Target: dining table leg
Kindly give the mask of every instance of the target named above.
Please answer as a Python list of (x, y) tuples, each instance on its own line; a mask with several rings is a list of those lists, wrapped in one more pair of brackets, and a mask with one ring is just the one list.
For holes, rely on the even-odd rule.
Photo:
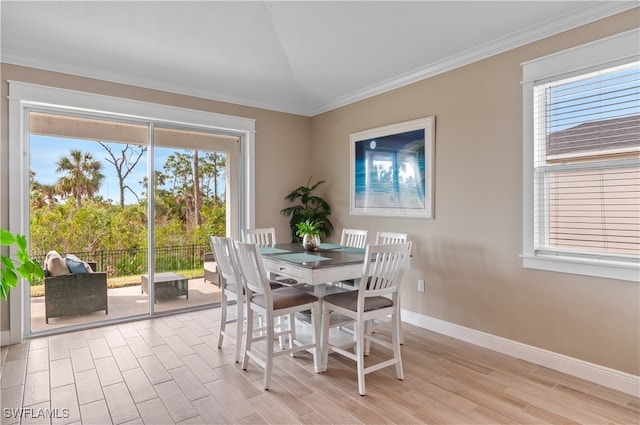
[(322, 341), (323, 341), (322, 334), (323, 320), (322, 307), (320, 303), (318, 307), (312, 313), (312, 321), (313, 333), (315, 340), (317, 344), (313, 357), (314, 361), (314, 368), (316, 373), (323, 373), (327, 368), (323, 365), (324, 353)]
[(325, 352), (325, 334), (324, 329), (330, 319), (328, 311), (325, 311), (323, 304), (323, 299), (326, 293), (326, 284), (320, 284), (318, 285), (314, 285), (314, 294), (319, 300), (319, 304), (318, 315), (314, 321), (317, 325), (314, 324), (314, 335), (319, 343), (317, 352), (315, 358), (316, 364), (314, 365), (316, 373), (321, 373), (327, 371), (327, 356)]

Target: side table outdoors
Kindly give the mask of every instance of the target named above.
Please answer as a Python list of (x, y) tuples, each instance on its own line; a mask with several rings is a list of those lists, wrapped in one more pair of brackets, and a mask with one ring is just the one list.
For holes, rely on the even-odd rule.
[[(155, 301), (184, 295), (185, 295), (188, 300), (188, 279), (183, 276), (170, 272), (164, 272), (160, 273), (155, 273), (154, 276)], [(142, 277), (141, 287), (142, 293), (148, 293), (149, 283), (149, 278), (148, 274), (144, 274)]]

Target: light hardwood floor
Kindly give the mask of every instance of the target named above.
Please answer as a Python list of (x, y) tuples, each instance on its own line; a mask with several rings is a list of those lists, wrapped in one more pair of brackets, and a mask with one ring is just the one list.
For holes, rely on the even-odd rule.
[[(261, 390), (262, 371), (252, 364), (245, 372), (234, 361), (232, 340), (226, 340), (223, 349), (217, 349), (215, 336), (219, 321), (219, 308), (200, 311), (35, 339), (1, 349), (2, 424), (25, 423), (144, 424), (199, 423), (278, 424), (387, 424), (447, 423), (456, 424), (639, 424), (640, 404), (638, 398), (526, 362), (409, 325), (404, 325), (405, 344), (402, 351), (406, 379), (397, 381), (393, 367), (366, 376), (367, 396), (358, 396), (354, 364), (346, 359), (330, 356), (328, 372), (313, 374), (311, 355), (276, 358), (270, 391)], [(50, 419), (41, 417), (52, 413), (57, 417)], [(374, 345), (371, 356), (379, 354)]]

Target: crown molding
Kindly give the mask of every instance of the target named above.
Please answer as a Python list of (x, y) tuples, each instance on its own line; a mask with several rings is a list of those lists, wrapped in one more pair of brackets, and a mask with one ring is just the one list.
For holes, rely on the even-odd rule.
[(4, 49), (0, 51), (0, 62), (9, 64), (65, 74), (119, 84), (129, 85), (140, 88), (163, 91), (165, 92), (221, 102), (299, 115), (306, 115), (307, 109), (286, 105), (272, 104), (244, 98), (226, 95), (204, 89), (190, 90), (181, 85), (155, 80), (151, 78), (140, 78), (109, 72), (75, 63), (54, 62), (18, 52)]
[(506, 36), (481, 45), (416, 70), (355, 92), (320, 106), (308, 112), (310, 116), (316, 115), (345, 106), (446, 72), (490, 57), (578, 27), (638, 7), (638, 3), (634, 1), (621, 1), (619, 2), (599, 2), (595, 5), (587, 6), (580, 11), (558, 17), (541, 25), (532, 26)]
[(81, 64), (58, 63), (13, 51), (0, 50), (0, 62), (73, 75), (133, 86), (240, 105), (305, 116), (314, 116), (411, 84), (460, 67), (595, 21), (638, 7), (637, 1), (606, 1), (587, 6), (579, 11), (564, 15), (540, 25), (532, 26), (444, 59), (426, 66), (319, 105), (289, 105), (261, 102), (251, 99), (226, 95), (202, 89), (190, 90), (181, 85), (127, 76), (115, 73), (110, 73)]

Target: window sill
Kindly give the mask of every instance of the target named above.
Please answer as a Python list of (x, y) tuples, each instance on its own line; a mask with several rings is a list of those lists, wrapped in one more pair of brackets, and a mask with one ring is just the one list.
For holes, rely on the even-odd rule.
[(623, 280), (640, 283), (640, 266), (636, 264), (604, 260), (598, 260), (567, 256), (545, 255), (538, 254), (536, 255), (522, 255), (523, 263), (524, 268), (536, 269), (557, 272)]

